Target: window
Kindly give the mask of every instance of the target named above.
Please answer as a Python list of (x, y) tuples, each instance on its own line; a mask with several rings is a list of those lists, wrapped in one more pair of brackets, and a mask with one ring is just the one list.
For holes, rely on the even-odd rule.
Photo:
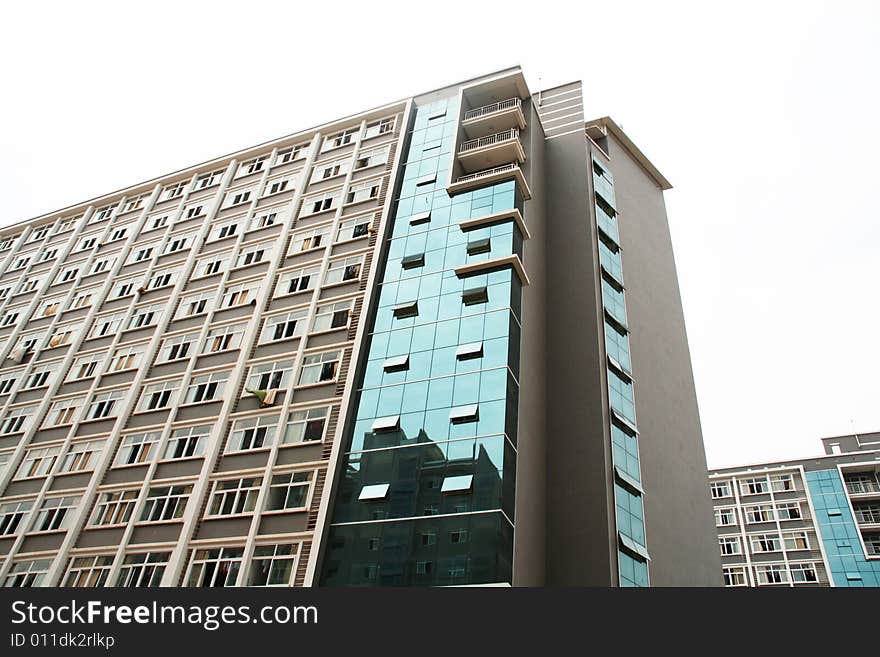
[(173, 404), (175, 399), (175, 394), (180, 386), (180, 381), (166, 381), (145, 385), (142, 391), (138, 410), (142, 412), (163, 409)]
[(340, 354), (339, 350), (320, 354), (306, 355), (303, 360), (299, 381), (299, 385), (306, 385), (334, 381), (338, 373)]
[(383, 500), (387, 498), (390, 486), (388, 483), (381, 483), (379, 484), (372, 484), (363, 486), (359, 494), (358, 499), (360, 501), (366, 501)]
[(244, 322), (220, 327), (208, 331), (203, 348), (202, 353), (215, 353), (228, 350), (232, 350), (240, 348), (244, 332), (247, 326)]
[(244, 283), (230, 286), (226, 288), (223, 295), (222, 304), (224, 308), (232, 307), (250, 302), (256, 300), (256, 295), (259, 288), (259, 281)]
[(86, 415), (86, 420), (103, 419), (111, 416), (118, 402), (123, 396), (123, 391), (114, 391), (110, 392), (96, 394), (89, 406)]
[(26, 267), (30, 261), (30, 257), (19, 257), (14, 261), (13, 266), (9, 269), (14, 270), (22, 269)]
[(282, 444), (292, 444), (316, 441), (322, 441), (325, 437), (330, 411), (330, 406), (291, 411), (288, 415), (283, 437)]
[(190, 219), (199, 218), (205, 216), (204, 205), (201, 203), (195, 202), (184, 207), (181, 217), (181, 221), (185, 221)]
[(394, 130), (396, 117), (388, 117), (377, 121), (367, 124), (364, 136), (364, 139), (369, 139), (374, 137), (391, 133)]
[(248, 586), (291, 586), (294, 574), (299, 545), (291, 544), (255, 546), (251, 565)]
[(351, 204), (371, 200), (379, 197), (382, 179), (375, 179), (351, 184), (346, 195), (346, 204)]
[(754, 478), (744, 479), (740, 481), (740, 490), (742, 495), (750, 495), (761, 494), (769, 492), (769, 488), (766, 477), (761, 477), (759, 478)]
[(58, 248), (48, 248), (41, 252), (37, 262), (46, 262), (52, 260), (56, 258), (58, 254)]
[(795, 490), (793, 476), (790, 474), (779, 474), (770, 476), (771, 487), (774, 492), (789, 492)]
[(93, 469), (98, 457), (97, 455), (103, 450), (105, 443), (104, 439), (73, 443), (68, 450), (61, 463), (60, 472), (78, 472)]
[(342, 221), (339, 225), (336, 237), (336, 242), (342, 242), (366, 236), (369, 234), (373, 220), (373, 215)]
[(131, 198), (127, 200), (122, 204), (121, 213), (131, 212), (138, 209), (142, 207), (144, 199), (147, 197), (146, 193), (138, 196)]
[(281, 275), (276, 296), (304, 291), (313, 288), (316, 276), (320, 269), (317, 265), (312, 267), (302, 268)]
[(742, 553), (740, 539), (737, 537), (724, 536), (719, 538), (719, 543), (722, 556), (723, 555), (737, 555)]
[(151, 258), (159, 243), (151, 243), (138, 247), (132, 251), (127, 260), (126, 264), (130, 264), (147, 261)]
[(44, 426), (49, 427), (61, 426), (67, 424), (72, 424), (79, 410), (82, 406), (84, 402), (84, 398), (80, 397), (78, 398), (71, 398), (55, 401), (50, 408)]
[(52, 563), (52, 559), (42, 559), (38, 560), (34, 560), (14, 562), (7, 575), (4, 584), (5, 587), (14, 588), (24, 588), (37, 587), (41, 585)]
[(177, 280), (180, 269), (177, 268), (170, 269), (158, 270), (152, 274), (147, 287), (151, 290), (173, 285)]
[(126, 330), (140, 328), (155, 325), (158, 321), (165, 304), (160, 303), (136, 308), (126, 326)]
[(307, 142), (306, 144), (302, 144), (283, 150), (278, 151), (275, 158), (274, 165), (275, 166), (288, 163), (296, 160), (305, 157), (305, 152), (309, 145)]
[(84, 251), (92, 248), (97, 244), (97, 238), (94, 234), (81, 239), (78, 246), (77, 251)]
[(89, 336), (91, 338), (96, 338), (110, 335), (114, 335), (118, 332), (123, 320), (126, 315), (125, 311), (110, 314), (97, 316)]
[(383, 165), (387, 163), (390, 150), (390, 145), (386, 145), (380, 147), (364, 150), (359, 153), (355, 167), (357, 169), (363, 169), (376, 166)]
[(736, 524), (734, 508), (717, 508), (714, 510), (716, 526), (720, 527), (723, 526), (727, 526)]
[(220, 224), (213, 228), (210, 234), (210, 240), (221, 240), (232, 236), (236, 234), (238, 227), (237, 219), (236, 221), (227, 222)]
[(236, 515), (251, 512), (255, 509), (257, 499), (262, 481), (261, 477), (248, 477), (243, 478), (215, 481), (206, 516), (221, 516)]
[(135, 286), (139, 280), (138, 278), (127, 278), (119, 281), (115, 284), (111, 293), (111, 297), (116, 299), (125, 297), (130, 295), (133, 293)]
[(194, 316), (211, 311), (212, 306), (212, 302), (217, 292), (210, 291), (186, 296), (181, 299), (177, 314), (177, 318), (182, 318)]
[(9, 372), (0, 374), (0, 395), (8, 394), (14, 386), (21, 372)]
[(15, 238), (8, 238), (0, 241), (0, 251), (4, 251), (10, 248), (17, 237)]
[(341, 196), (341, 190), (334, 191), (308, 197), (304, 199), (301, 207), (299, 216), (304, 216), (329, 211), (335, 209)]
[(816, 576), (816, 567), (810, 563), (794, 563), (789, 566), (789, 570), (791, 571), (791, 581), (796, 584), (800, 584), (808, 582), (816, 582), (819, 580)]
[(157, 359), (160, 362), (166, 362), (184, 359), (190, 354), (192, 345), (198, 338), (197, 332), (168, 338), (163, 341)]
[(769, 565), (756, 565), (755, 569), (759, 585), (789, 583), (788, 572), (784, 564), (771, 564)]
[(105, 587), (114, 559), (113, 555), (102, 556), (76, 557), (70, 560), (70, 564), (62, 586), (71, 587)]
[(128, 227), (122, 227), (113, 230), (107, 240), (108, 243), (124, 239), (127, 235)]
[(243, 552), (242, 548), (225, 548), (198, 550), (194, 551), (187, 580), (187, 587), (230, 587), (235, 586), (239, 571), (241, 567)]
[(243, 248), (236, 259), (236, 267), (242, 267), (258, 263), (271, 257), (271, 242), (265, 242)]
[(68, 283), (76, 279), (79, 272), (79, 266), (72, 266), (62, 269), (56, 278), (53, 284)]
[(248, 176), (263, 170), (263, 166), (269, 158), (268, 154), (260, 157), (256, 157), (252, 160), (248, 160), (247, 162), (242, 162), (238, 169), (238, 177), (243, 176)]
[[(46, 337), (46, 333), (42, 331), (38, 333), (29, 333), (22, 335), (18, 342), (18, 350), (21, 354), (21, 358), (23, 358), (25, 354), (36, 349), (38, 344)], [(9, 358), (16, 358), (15, 352), (9, 353)]]
[(93, 376), (96, 372), (98, 365), (103, 361), (103, 353), (93, 353), (77, 357), (73, 362), (68, 376), (68, 380), (77, 380)]
[(468, 475), (448, 476), (444, 478), (441, 487), (441, 493), (452, 493), (467, 492), (472, 489), (473, 475), (469, 474)]
[(775, 533), (770, 534), (756, 534), (749, 537), (752, 552), (757, 553), (777, 552), (782, 550), (783, 543), (781, 537)]
[(313, 472), (291, 472), (282, 474), (276, 474), (272, 478), (269, 490), (268, 510), (293, 510), (306, 509)]
[(0, 535), (5, 536), (9, 536), (15, 534), (18, 529), (22, 524), (23, 519), (28, 515), (33, 505), (33, 501), (17, 501), (0, 504)]
[(305, 319), (308, 314), (308, 309), (303, 309), (280, 315), (276, 315), (268, 318), (264, 328), (261, 342), (268, 342), (296, 337), (302, 335), (305, 331)]
[(329, 230), (328, 228), (316, 228), (311, 230), (299, 232), (294, 234), (292, 240), (290, 250), (291, 255), (296, 253), (318, 248), (325, 246)]
[(229, 377), (229, 372), (214, 372), (214, 373), (199, 375), (193, 377), (187, 390), (185, 398), (185, 403), (195, 403), (211, 401), (216, 399), (222, 396)]
[(321, 151), (327, 151), (353, 143), (360, 130), (359, 126), (344, 131), (337, 134), (326, 137)]
[(112, 267), (115, 262), (115, 258), (102, 258), (104, 259), (99, 259), (94, 262), (89, 271), (89, 275), (100, 273), (107, 271)]
[(57, 327), (49, 339), (47, 346), (48, 349), (65, 346), (71, 343), (74, 335), (80, 328), (80, 324), (74, 324), (72, 325), (66, 325)]
[(873, 492), (877, 489), (873, 475), (866, 473), (849, 473), (844, 475), (847, 491), (851, 494), (855, 495)]
[(67, 529), (72, 521), (73, 513), (71, 510), (76, 508), (79, 504), (80, 498), (76, 497), (54, 497), (45, 499), (37, 514), (33, 525), (31, 531), (39, 532), (48, 531), (57, 531)]
[(43, 239), (48, 233), (50, 229), (50, 225), (43, 225), (32, 232), (27, 241), (29, 243), (37, 242)]
[(221, 273), (226, 270), (231, 257), (229, 253), (211, 256), (198, 261), (194, 271), (193, 278), (212, 276)]
[(479, 418), (479, 409), (477, 404), (472, 404), (453, 408), (450, 412), (450, 422), (455, 423), (477, 422)]
[(69, 309), (76, 309), (85, 307), (91, 304), (93, 298), (98, 288), (92, 288), (90, 289), (82, 290), (75, 295), (70, 304)]
[(488, 302), (488, 293), (486, 285), (481, 287), (468, 289), (462, 293), (462, 301), (465, 306), (468, 306), (480, 304)]
[(116, 583), (116, 587), (159, 587), (170, 553), (164, 552), (147, 552), (138, 554), (126, 555), (122, 565)]
[(182, 517), (189, 497), (192, 491), (192, 485), (176, 485), (172, 486), (151, 487), (148, 492), (144, 508), (139, 519), (144, 522), (157, 522), (178, 519)]
[(19, 315), (18, 311), (5, 311), (2, 316), (2, 319), (0, 319), (0, 326), (4, 327), (7, 326), (13, 325), (16, 321)]
[(351, 308), (354, 302), (351, 300), (325, 304), (317, 308), (314, 322), (312, 325), (312, 331), (329, 331), (341, 328), (347, 327), (352, 314)]
[(234, 422), (226, 452), (245, 451), (270, 446), (274, 443), (278, 420), (278, 415), (271, 415), (254, 418), (240, 419)]
[(145, 350), (146, 344), (138, 344), (136, 345), (126, 345), (118, 348), (114, 351), (107, 368), (107, 372), (116, 372), (136, 368), (140, 365), (141, 357)]
[(248, 190), (231, 191), (226, 194), (223, 204), (223, 208), (227, 208), (246, 203), (251, 200), (252, 190), (248, 189)]
[(808, 536), (806, 531), (797, 531), (795, 532), (788, 532), (783, 535), (784, 539), (785, 549), (790, 551), (805, 550), (810, 550), (810, 545)]
[(164, 201), (181, 197), (184, 193), (186, 189), (187, 183), (183, 181), (177, 183), (173, 183), (165, 186), (161, 194), (160, 200)]
[(293, 361), (279, 361), (252, 366), (247, 381), (247, 388), (255, 390), (265, 390), (286, 388), (289, 383), (293, 364)]
[(173, 431), (166, 446), (164, 457), (166, 459), (177, 459), (201, 456), (205, 453), (205, 447), (211, 428), (208, 424), (177, 429)]
[(194, 238), (193, 234), (183, 234), (185, 235), (172, 236), (163, 249), (163, 254), (168, 254), (178, 252), (190, 248)]
[(401, 260), (401, 265), (402, 269), (407, 270), (422, 267), (425, 265), (425, 253), (419, 253), (404, 256)]
[(198, 176), (194, 185), (194, 190), (200, 190), (219, 184), (225, 171), (224, 168), (210, 173), (202, 174)]
[(280, 219), (277, 211), (271, 211), (269, 212), (265, 212), (255, 215), (250, 221), (249, 226), (249, 230), (257, 230), (277, 224)]
[(330, 162), (320, 163), (315, 166), (310, 182), (311, 184), (337, 177), (346, 175), (350, 169), (351, 159), (344, 159)]
[(263, 197), (281, 193), (290, 189), (293, 189), (294, 185), (294, 179), (290, 177), (285, 177), (283, 178), (277, 178), (267, 181), (263, 194)]
[(359, 279), (363, 262), (363, 256), (354, 256), (330, 262), (328, 270), (325, 277), (324, 284), (327, 285), (355, 280)]
[(801, 519), (802, 517), (799, 503), (796, 502), (792, 503), (782, 503), (778, 504), (777, 509), (778, 516), (780, 520), (794, 520)]
[(769, 522), (775, 520), (775, 515), (773, 505), (759, 505), (745, 508), (746, 523), (754, 523)]
[(50, 377), (55, 371), (57, 366), (54, 363), (49, 365), (36, 365), (24, 382), (22, 389), (38, 388), (48, 385)]
[(118, 525), (127, 523), (132, 516), (138, 497), (139, 489), (102, 492), (98, 497), (91, 521), (91, 525), (98, 526)]
[(724, 585), (727, 586), (743, 586), (747, 585), (745, 571), (744, 567), (723, 567)]
[(14, 479), (22, 479), (36, 477), (44, 477), (50, 473), (61, 451), (61, 446), (50, 446), (52, 447), (32, 448), (26, 451)]
[(29, 293), (36, 289), (41, 282), (41, 278), (26, 278), (20, 285), (18, 290), (15, 294)]
[(0, 424), (0, 434), (5, 435), (25, 431), (29, 426), (29, 422), (32, 417), (35, 410), (35, 406), (28, 406), (11, 409)]
[(393, 356), (386, 359), (383, 363), (383, 372), (396, 372), (407, 371), (409, 368), (409, 354), (404, 354), (406, 355)]
[(169, 219), (169, 215), (164, 215), (151, 216), (147, 220), (142, 231), (143, 233), (148, 232), (166, 227)]

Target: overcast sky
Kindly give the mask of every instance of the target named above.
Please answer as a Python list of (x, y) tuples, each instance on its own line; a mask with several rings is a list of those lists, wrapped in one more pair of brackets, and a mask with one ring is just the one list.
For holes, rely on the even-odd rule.
[(586, 117), (612, 115), (673, 184), (667, 200), (710, 467), (818, 454), (822, 436), (880, 429), (880, 303), (880, 228), (878, 206), (880, 2), (821, 2), (709, 2), (457, 2), (298, 3), (214, 2), (124, 3), (7, 3), (0, 29), (0, 185), (3, 226), (244, 147), (390, 101), (515, 64), (523, 66), (532, 91), (576, 79), (584, 80)]

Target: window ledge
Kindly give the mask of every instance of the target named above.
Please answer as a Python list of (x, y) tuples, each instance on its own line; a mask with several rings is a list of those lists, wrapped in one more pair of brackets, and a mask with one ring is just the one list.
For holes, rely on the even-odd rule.
[(484, 261), (466, 264), (455, 268), (454, 271), (458, 278), (463, 278), (493, 271), (509, 267), (515, 271), (522, 285), (529, 286), (529, 280), (518, 254), (511, 255)]
[(465, 232), (500, 223), (512, 219), (519, 229), (523, 239), (530, 239), (530, 233), (519, 210), (515, 208), (498, 212), (466, 220), (459, 222), (459, 226), (463, 232)]

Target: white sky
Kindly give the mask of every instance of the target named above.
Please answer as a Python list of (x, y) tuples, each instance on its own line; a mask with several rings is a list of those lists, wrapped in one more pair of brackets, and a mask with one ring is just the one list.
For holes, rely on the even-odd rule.
[(474, 1), (344, 3), (150, 2), (135, 10), (123, 2), (7, 3), (0, 29), (0, 192), (4, 201), (0, 226), (21, 220), (266, 140), (403, 97), (516, 64), (522, 65), (533, 90), (582, 78), (587, 118), (612, 115), (676, 187), (667, 196), (709, 463), (711, 467), (821, 453), (820, 436), (879, 430), (880, 314), (876, 289), (880, 274), (877, 184), (880, 6), (880, 2), (736, 2), (725, 9), (713, 2), (490, 2)]

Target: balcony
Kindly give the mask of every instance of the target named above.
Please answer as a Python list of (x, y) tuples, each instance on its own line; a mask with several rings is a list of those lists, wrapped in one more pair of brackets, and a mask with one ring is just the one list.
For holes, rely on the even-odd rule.
[(496, 133), (511, 129), (523, 129), (526, 125), (522, 109), (521, 98), (513, 97), (466, 111), (462, 119), (461, 125), (467, 137), (471, 139), (480, 135)]
[(519, 129), (513, 128), (505, 131), (465, 141), (460, 144), (458, 151), (458, 160), (464, 173), (470, 173), (498, 167), (504, 164), (513, 162), (522, 163), (526, 159), (522, 146), (519, 141)]
[(478, 187), (482, 187), (514, 178), (525, 201), (531, 198), (531, 193), (521, 169), (516, 162), (509, 162), (503, 165), (474, 172), (457, 178), (447, 189), (448, 194), (452, 196)]

